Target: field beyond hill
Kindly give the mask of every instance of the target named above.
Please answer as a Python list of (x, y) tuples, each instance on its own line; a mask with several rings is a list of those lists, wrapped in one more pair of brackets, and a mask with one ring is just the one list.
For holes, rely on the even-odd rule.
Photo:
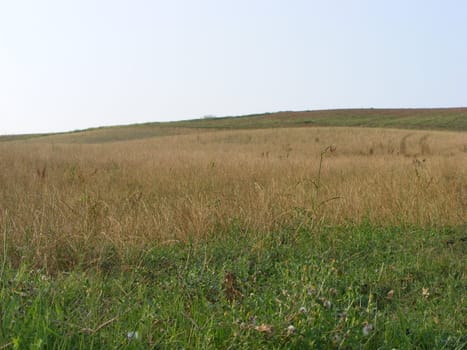
[(290, 111), (230, 117), (209, 117), (184, 121), (168, 122), (161, 122), (116, 126), (102, 127), (57, 134), (40, 134), (0, 136), (0, 141), (23, 140), (34, 139), (49, 142), (84, 143), (98, 143), (139, 139), (162, 136), (169, 136), (194, 133), (197, 129), (225, 130), (297, 127), (334, 126), (410, 129), (431, 130), (467, 131), (467, 108), (445, 108), (441, 109), (352, 109), (330, 110), (302, 111), (296, 112)]
[(44, 348), (213, 349), (376, 349), (464, 349), (467, 343), (465, 292), (467, 288), (465, 270), (467, 195), (467, 108), (424, 110), (355, 110), (277, 113), (264, 115), (102, 128), (70, 133), (2, 138), (0, 145), (0, 228), (2, 244), (0, 274), (0, 349)]

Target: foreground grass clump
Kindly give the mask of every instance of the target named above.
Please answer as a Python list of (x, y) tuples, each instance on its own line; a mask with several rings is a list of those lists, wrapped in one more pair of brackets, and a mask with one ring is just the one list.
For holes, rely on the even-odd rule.
[(86, 270), (78, 268), (49, 275), (24, 265), (15, 270), (5, 263), (1, 271), (0, 298), (0, 347), (16, 349), (28, 348), (83, 349), (117, 348), (134, 349), (228, 349), (298, 349), (302, 348), (381, 349), (461, 349), (467, 343), (465, 313), (465, 228), (435, 230), (412, 227), (382, 227), (364, 223), (358, 225), (311, 228), (305, 224), (300, 230), (282, 228), (268, 234), (254, 233), (234, 224), (223, 233), (196, 243), (180, 243), (173, 245), (157, 245), (138, 251), (129, 250), (119, 261), (112, 259), (112, 248), (108, 248), (109, 258), (98, 266)]

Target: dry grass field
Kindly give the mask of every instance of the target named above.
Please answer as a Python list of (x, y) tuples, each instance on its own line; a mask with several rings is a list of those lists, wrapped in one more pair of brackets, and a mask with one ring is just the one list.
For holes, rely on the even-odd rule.
[(339, 225), (367, 221), (376, 225), (409, 225), (440, 227), (463, 225), (466, 221), (467, 199), (467, 141), (465, 133), (446, 131), (428, 131), (333, 127), (220, 131), (193, 130), (184, 135), (180, 130), (169, 135), (139, 140), (90, 144), (68, 144), (65, 137), (0, 143), (0, 228), (4, 235), (6, 254), (14, 266), (25, 260), (50, 271), (69, 269), (76, 265), (98, 265), (110, 250), (119, 254), (151, 244), (168, 244), (179, 241), (199, 240), (225, 231), (234, 225), (247, 232), (269, 233), (281, 227), (299, 227), (303, 225)]
[[(332, 111), (259, 116), (105, 128), (53, 135), (27, 135), (0, 138), (0, 327), (0, 349), (379, 349), (466, 349), (465, 261), (467, 193), (467, 146), (465, 109), (447, 110), (402, 110)], [(409, 129), (361, 128), (356, 125), (405, 126)], [(309, 126), (318, 123), (339, 123), (343, 126)], [(421, 124), (426, 130), (413, 130)]]

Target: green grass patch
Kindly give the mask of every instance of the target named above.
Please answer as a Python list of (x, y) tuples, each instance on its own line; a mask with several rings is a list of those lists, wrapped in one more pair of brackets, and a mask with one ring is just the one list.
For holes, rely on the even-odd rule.
[(465, 229), (425, 229), (413, 227), (379, 227), (365, 224), (357, 226), (285, 229), (266, 235), (246, 231), (234, 225), (229, 230), (203, 242), (149, 247), (144, 251), (128, 252), (127, 256), (117, 261), (111, 259), (92, 268), (63, 271), (53, 276), (29, 268), (27, 262), (15, 270), (6, 263), (1, 272), (0, 297), (0, 348), (23, 349), (110, 349), (326, 349), (331, 348), (354, 349), (463, 349), (467, 342), (466, 330)]
[(238, 129), (286, 127), (315, 126), (337, 126), (360, 127), (374, 127), (412, 129), (467, 131), (467, 108), (449, 108), (445, 109), (345, 109), (339, 110), (291, 111), (243, 116), (192, 120), (169, 123), (168, 124), (186, 127)]

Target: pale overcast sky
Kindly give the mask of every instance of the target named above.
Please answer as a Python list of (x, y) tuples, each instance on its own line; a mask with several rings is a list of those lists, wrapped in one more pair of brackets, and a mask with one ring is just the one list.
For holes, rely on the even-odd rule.
[(467, 0), (166, 0), (0, 0), (0, 134), (60, 131), (97, 126), (194, 118), (206, 115), (234, 115), (285, 110), (368, 107), (442, 107), (467, 106)]

